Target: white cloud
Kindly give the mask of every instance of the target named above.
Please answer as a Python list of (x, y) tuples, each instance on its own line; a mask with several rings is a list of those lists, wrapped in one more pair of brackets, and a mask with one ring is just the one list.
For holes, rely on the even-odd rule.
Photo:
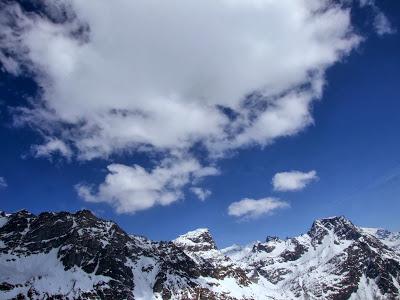
[[(43, 145), (34, 147), (37, 156), (45, 156), (57, 153), (80, 159), (106, 158), (112, 154), (138, 151), (161, 152), (168, 157), (192, 156), (195, 145), (204, 146), (210, 158), (222, 157), (228, 151), (252, 145), (267, 145), (277, 138), (296, 134), (313, 122), (311, 111), (313, 101), (322, 97), (326, 69), (338, 62), (360, 43), (361, 39), (352, 28), (349, 8), (326, 0), (201, 0), (190, 1), (182, 0), (160, 1), (152, 0), (120, 1), (45, 0), (47, 17), (42, 14), (26, 13), (16, 4), (3, 5), (0, 14), (0, 61), (5, 69), (15, 75), (28, 71), (33, 75), (41, 90), (32, 107), (21, 107), (15, 110), (15, 123), (21, 125), (29, 125), (41, 132), (45, 139)], [(136, 211), (157, 204), (165, 205), (182, 197), (180, 188), (176, 187), (166, 199), (155, 199), (162, 196), (167, 180), (156, 180), (155, 170), (173, 170), (161, 163), (152, 172), (137, 166), (110, 165), (106, 181), (93, 192), (83, 185), (78, 191), (87, 200), (110, 202), (120, 211)], [(141, 190), (135, 186), (133, 195), (128, 195), (129, 186), (117, 184), (124, 181), (123, 176), (148, 178)], [(141, 203), (137, 200), (138, 190), (148, 198)], [(154, 181), (158, 183), (157, 188), (147, 188), (146, 183)], [(209, 172), (206, 166), (200, 168), (196, 172)]]
[[(76, 186), (77, 191), (80, 197), (89, 202), (105, 202), (110, 204), (115, 207), (116, 211), (120, 213), (134, 213), (158, 205), (165, 206), (184, 198), (181, 189), (192, 180), (202, 178), (202, 172), (205, 168), (200, 165), (195, 159), (186, 159), (184, 160), (167, 160), (149, 172), (137, 165), (129, 166), (118, 164), (112, 164), (107, 167), (109, 172), (104, 181), (95, 191), (91, 186), (81, 184)], [(212, 167), (206, 167), (209, 171)]]
[(202, 201), (203, 201), (211, 195), (213, 193), (209, 190), (198, 187), (192, 187), (190, 190)]
[[(167, 2), (149, 1), (120, 1), (118, 5), (105, 0), (94, 3), (76, 0), (70, 2), (69, 10), (73, 10), (77, 17), (58, 25), (40, 16), (24, 14), (17, 6), (11, 6), (2, 14), (5, 47), (14, 51), (13, 62), (31, 69), (43, 91), (42, 100), (34, 110), (24, 110), (20, 120), (34, 123), (46, 131), (63, 130), (60, 139), (77, 147), (81, 159), (107, 156), (115, 151), (141, 149), (145, 145), (157, 150), (189, 149), (195, 142), (202, 142), (213, 153), (254, 143), (267, 144), (277, 137), (295, 134), (311, 123), (310, 104), (312, 100), (320, 97), (325, 70), (354, 48), (361, 39), (352, 32), (349, 11), (328, 1), (305, 0), (259, 1), (188, 1), (176, 0)], [(19, 21), (20, 30), (6, 28), (10, 13)], [(220, 107), (230, 108), (239, 116), (233, 121), (221, 111)], [(87, 24), (89, 29), (84, 37), (78, 38), (76, 33), (82, 24)], [(246, 104), (246, 96), (256, 91), (261, 96)], [(63, 5), (53, 8), (54, 13)]]
[(278, 199), (267, 197), (269, 198), (264, 198), (256, 200), (246, 198), (241, 200), (237, 202), (233, 202), (228, 208), (228, 213), (229, 215), (246, 219), (259, 217), (263, 215), (273, 214), (276, 210), (290, 207), (289, 203), (282, 201)]
[(3, 188), (9, 187), (8, 186), (8, 185), (4, 177), (0, 177), (0, 189)]
[(36, 145), (32, 146), (32, 150), (34, 154), (34, 156), (39, 157), (50, 157), (54, 154), (57, 153), (68, 159), (71, 158), (72, 154), (72, 150), (61, 140), (54, 138), (49, 138), (46, 143), (45, 143), (41, 145)]
[(385, 15), (379, 8), (376, 4), (376, 0), (359, 0), (361, 7), (368, 7), (372, 9), (372, 12), (374, 16), (374, 23), (373, 23), (375, 30), (378, 35), (392, 34), (396, 32), (395, 28), (393, 27), (388, 19)]
[(379, 34), (377, 35), (392, 34), (396, 32), (396, 31), (392, 26), (387, 18), (382, 12), (378, 12), (375, 17), (374, 25), (377, 33)]
[(304, 189), (307, 185), (313, 181), (319, 179), (315, 170), (308, 172), (293, 171), (287, 172), (283, 172), (275, 174), (272, 180), (274, 190), (279, 191), (295, 191)]

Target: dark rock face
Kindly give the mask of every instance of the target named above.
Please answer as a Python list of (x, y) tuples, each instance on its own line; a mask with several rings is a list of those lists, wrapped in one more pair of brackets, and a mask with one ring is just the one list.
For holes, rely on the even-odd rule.
[(276, 241), (275, 242), (280, 240), (279, 237), (275, 236), (267, 236), (265, 242), (267, 243), (272, 241)]
[(360, 238), (361, 234), (357, 228), (348, 220), (342, 216), (338, 217), (334, 217), (315, 221), (312, 226), (310, 231), (308, 232), (309, 236), (313, 239), (314, 244), (316, 243), (320, 244), (322, 240), (329, 230), (333, 230), (333, 232), (339, 239), (346, 240), (355, 240)]
[(393, 278), (400, 279), (400, 265), (396, 257), (390, 258), (391, 252), (381, 243), (373, 238), (369, 239), (364, 238), (357, 241), (350, 247), (345, 250), (346, 258), (343, 264), (338, 268), (337, 272), (341, 274), (346, 274), (343, 281), (348, 282), (348, 293), (339, 292), (339, 295), (347, 296), (351, 294), (350, 291), (355, 291), (357, 288), (359, 278), (364, 274), (367, 278), (375, 281), (381, 292), (389, 297), (395, 295), (400, 296), (398, 289), (395, 285)]
[(295, 239), (291, 239), (291, 243), (295, 245), (294, 248), (294, 250), (285, 250), (280, 256), (286, 261), (294, 261), (298, 259), (307, 251), (307, 247), (303, 245)]
[[(230, 299), (254, 300), (267, 298), (276, 299), (312, 298), (323, 299), (346, 299), (363, 289), (371, 288), (368, 283), (373, 285), (382, 299), (400, 299), (399, 283), (400, 277), (400, 254), (374, 236), (366, 233), (343, 217), (329, 218), (315, 221), (308, 233), (300, 237), (283, 240), (276, 237), (268, 237), (264, 243), (258, 241), (247, 250), (234, 250), (240, 252), (227, 255), (218, 249), (209, 231), (205, 229), (196, 230), (183, 235), (171, 242), (153, 242), (143, 237), (129, 235), (113, 222), (101, 220), (88, 211), (32, 214), (24, 210), (10, 215), (0, 211), (0, 299), (149, 299), (153, 297), (160, 299)], [(21, 262), (34, 263), (19, 275), (11, 268)], [(232, 296), (230, 288), (243, 290), (243, 296)], [(389, 232), (378, 232), (383, 239), (394, 236)], [(362, 286), (361, 282), (367, 282), (367, 286)], [(39, 265), (34, 262), (41, 258)], [(224, 287), (226, 280), (231, 283)], [(54, 283), (58, 288), (50, 288)], [(45, 286), (46, 281), (50, 287)]]
[(254, 245), (252, 249), (252, 252), (265, 252), (269, 253), (273, 251), (276, 248), (273, 246), (268, 245), (269, 240), (267, 240), (266, 244), (262, 243), (259, 242)]
[(114, 223), (99, 220), (88, 209), (72, 214), (66, 212), (56, 213), (43, 213), (37, 216), (24, 211), (11, 215), (7, 223), (0, 230), (0, 238), (8, 247), (2, 249), (3, 253), (11, 252), (21, 256), (42, 253), (48, 253), (54, 249), (58, 249), (57, 255), (67, 271), (77, 266), (86, 272), (113, 278), (105, 289), (99, 286), (98, 290), (94, 291), (94, 295), (101, 297), (113, 294), (118, 291), (119, 296), (129, 299), (134, 285), (132, 270), (125, 265), (127, 257), (135, 257), (140, 251), (130, 241), (130, 237)]

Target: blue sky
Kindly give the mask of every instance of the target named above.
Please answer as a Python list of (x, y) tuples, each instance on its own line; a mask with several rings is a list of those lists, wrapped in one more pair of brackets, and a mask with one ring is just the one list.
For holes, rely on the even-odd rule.
[[(159, 150), (163, 139), (156, 134), (151, 142), (155, 149), (143, 151), (130, 145), (133, 139), (107, 154), (101, 153), (88, 158), (94, 152), (79, 147), (82, 143), (81, 131), (70, 138), (64, 124), (42, 119), (16, 126), (16, 122), (21, 120), (21, 111), (16, 111), (16, 107), (35, 107), (35, 103), (50, 103), (48, 82), (38, 76), (37, 69), (27, 69), (21, 57), (15, 58), (22, 70), (13, 74), (1, 59), (3, 66), (0, 78), (0, 138), (3, 142), (0, 151), (0, 175), (7, 183), (0, 191), (1, 210), (14, 211), (25, 208), (33, 212), (90, 209), (100, 216), (118, 222), (126, 231), (144, 235), (157, 240), (166, 240), (198, 227), (209, 227), (220, 247), (235, 243), (243, 244), (269, 235), (292, 236), (306, 231), (314, 219), (334, 215), (345, 215), (357, 224), (369, 227), (383, 227), (393, 230), (400, 230), (398, 214), (400, 210), (400, 142), (398, 138), (400, 126), (399, 78), (397, 73), (400, 67), (400, 42), (399, 27), (400, 4), (396, 1), (380, 1), (369, 8), (353, 5), (351, 19), (354, 31), (365, 39), (350, 47), (349, 52), (317, 70), (324, 73), (325, 86), (321, 98), (315, 90), (310, 91), (312, 100), (306, 106), (314, 121), (298, 124), (293, 132), (284, 132), (268, 140), (263, 136), (251, 137), (253, 142), (235, 145), (219, 156), (207, 153), (226, 146), (219, 142), (211, 147), (202, 145), (211, 141), (202, 137), (183, 150), (167, 145), (168, 151)], [(137, 199), (126, 195), (123, 185), (108, 187), (102, 194), (98, 189), (107, 174), (113, 174), (106, 168), (111, 164), (128, 166), (127, 173), (119, 172), (115, 180), (135, 181), (127, 192), (136, 193), (141, 180), (132, 166), (137, 165), (150, 172), (158, 167), (166, 172), (171, 172), (171, 166), (193, 158), (200, 163), (192, 173), (166, 174), (179, 177), (186, 182), (171, 190), (175, 197), (167, 206), (150, 197), (147, 186), (153, 184), (151, 176), (144, 176), (152, 182), (139, 189), (149, 202), (145, 209), (138, 209)], [(254, 217), (242, 218), (229, 215), (228, 206), (245, 198), (257, 200), (272, 197), (291, 206)], [(296, 191), (275, 191), (271, 182), (276, 173), (293, 170), (304, 172), (316, 171), (318, 179), (311, 182), (303, 189)], [(85, 92), (88, 98), (97, 94), (87, 88), (68, 95), (66, 105), (54, 104), (54, 108), (69, 114), (69, 99), (72, 107), (80, 104), (68, 98)], [(375, 25), (378, 12), (390, 21), (390, 32), (379, 34)], [(201, 202), (190, 190), (194, 185), (211, 191), (211, 195)], [(54, 149), (38, 147), (53, 139), (61, 140), (66, 147)], [(219, 173), (199, 179), (193, 174), (207, 166)], [(115, 139), (105, 140), (94, 133), (91, 136), (102, 146), (113, 149)], [(90, 188), (87, 196), (78, 195), (76, 184)], [(57, 83), (58, 73), (54, 73), (51, 66), (44, 70)], [(183, 128), (196, 121), (183, 116)], [(215, 88), (215, 94), (232, 96), (229, 92)], [(93, 28), (88, 34), (94, 34), (96, 28), (90, 16), (86, 16)], [(163, 186), (156, 196), (162, 198), (167, 187)], [(85, 16), (86, 10), (78, 5), (76, 11)], [(160, 135), (169, 134), (176, 126), (171, 126), (165, 134), (160, 127)], [(208, 126), (208, 121), (200, 119), (200, 128)], [(62, 44), (57, 53), (63, 52), (69, 44)], [(205, 74), (214, 74), (216, 70), (204, 69)], [(60, 88), (57, 95), (63, 97), (66, 91)], [(127, 93), (117, 91), (115, 96), (124, 97)], [(40, 58), (47, 62), (53, 58), (49, 55)], [(304, 84), (318, 83), (318, 79), (311, 79)], [(244, 78), (231, 78), (230, 84)], [(28, 44), (34, 53), (36, 45)], [(204, 81), (199, 81), (200, 91), (203, 87)], [(268, 74), (260, 71), (262, 76), (269, 78)], [(166, 111), (170, 102), (164, 102)], [(37, 94), (39, 85), (43, 93)], [(119, 198), (114, 203), (109, 198)], [(81, 140), (73, 140), (77, 134)], [(200, 95), (209, 95), (202, 90)], [(16, 42), (7, 40), (8, 45)]]

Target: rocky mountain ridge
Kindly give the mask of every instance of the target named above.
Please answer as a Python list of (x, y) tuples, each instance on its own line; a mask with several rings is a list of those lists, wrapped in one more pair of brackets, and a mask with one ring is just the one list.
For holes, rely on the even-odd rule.
[(263, 242), (256, 242), (246, 246), (234, 246), (219, 250), (208, 229), (200, 229), (189, 232), (172, 241), (156, 242), (140, 236), (129, 235), (113, 222), (99, 219), (89, 211), (51, 213), (47, 212), (36, 215), (24, 210), (12, 214), (0, 213), (0, 299), (230, 299), (234, 300), (289, 299), (400, 299), (400, 234), (379, 229), (359, 228), (344, 217), (335, 217), (316, 220), (308, 232), (300, 236), (283, 240), (276, 237), (269, 237)]

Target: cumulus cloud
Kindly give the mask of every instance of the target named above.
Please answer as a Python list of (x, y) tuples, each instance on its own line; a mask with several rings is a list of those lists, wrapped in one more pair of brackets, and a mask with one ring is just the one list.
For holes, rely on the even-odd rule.
[[(24, 111), (19, 117), (22, 121), (33, 122), (42, 128), (49, 123), (64, 126), (62, 139), (76, 147), (82, 160), (106, 156), (119, 150), (149, 148), (166, 150), (187, 149), (197, 142), (202, 142), (211, 153), (254, 143), (267, 143), (280, 136), (295, 134), (311, 122), (310, 105), (312, 100), (319, 97), (324, 81), (324, 71), (357, 45), (361, 39), (352, 32), (349, 10), (327, 1), (275, 1), (189, 1), (176, 0), (167, 2), (151, 1), (120, 1), (118, 5), (107, 1), (88, 2), (75, 0), (61, 8), (74, 11), (66, 22), (56, 23), (38, 15), (24, 13), (17, 5), (7, 7), (2, 15), (4, 48), (15, 55), (6, 57), (20, 66), (11, 68), (10, 72), (20, 69), (21, 65), (33, 72), (43, 92), (36, 108)], [(6, 26), (10, 16), (19, 21), (19, 28)], [(46, 131), (60, 130), (57, 126), (46, 126)], [(232, 118), (226, 114), (227, 108), (237, 116)]]
[(267, 197), (269, 198), (263, 198), (258, 200), (246, 198), (239, 201), (231, 203), (228, 208), (228, 214), (232, 216), (239, 217), (245, 219), (256, 218), (265, 215), (273, 214), (276, 210), (290, 207), (289, 203), (282, 201), (278, 199)]
[(0, 177), (0, 189), (3, 188), (9, 187), (8, 186), (8, 185), (4, 177)]
[(275, 174), (272, 180), (274, 190), (279, 191), (295, 191), (304, 189), (309, 183), (318, 179), (317, 172), (313, 170), (314, 171), (307, 172), (295, 171), (283, 172)]
[(207, 174), (211, 172), (212, 167), (202, 167), (195, 159), (177, 160), (164, 161), (161, 165), (156, 167), (150, 172), (138, 165), (130, 166), (119, 164), (112, 164), (107, 167), (109, 173), (106, 177), (104, 182), (95, 189), (89, 185), (77, 184), (76, 189), (80, 197), (89, 202), (105, 202), (110, 204), (115, 207), (116, 211), (120, 213), (134, 213), (158, 205), (165, 206), (184, 198), (181, 189), (192, 180), (198, 180)]
[(202, 201), (203, 201), (211, 195), (212, 193), (211, 191), (203, 188), (197, 187), (192, 187), (190, 190)]
[[(117, 1), (46, 0), (41, 2), (44, 8), (42, 13), (26, 12), (19, 5), (10, 1), (2, 5), (0, 11), (0, 61), (4, 69), (15, 75), (27, 72), (33, 76), (40, 88), (40, 93), (30, 107), (20, 107), (14, 110), (16, 124), (28, 125), (40, 131), (44, 137), (44, 144), (35, 147), (38, 157), (58, 153), (83, 160), (106, 158), (115, 153), (130, 153), (134, 151), (161, 152), (167, 156), (194, 155), (193, 147), (200, 146), (206, 150), (208, 158), (219, 158), (229, 151), (252, 145), (267, 145), (277, 138), (296, 134), (312, 123), (312, 102), (322, 97), (326, 70), (351, 52), (363, 40), (352, 27), (349, 7), (326, 0), (253, 0), (214, 0), (188, 1), (182, 0), (160, 1), (155, 0)], [(142, 209), (133, 196), (125, 195), (131, 189), (124, 185), (117, 191), (123, 174), (134, 178), (144, 172), (148, 178), (154, 179), (153, 171), (145, 170), (141, 167), (112, 164), (105, 182), (94, 191), (83, 185), (79, 191), (85, 199), (110, 202), (121, 211)], [(157, 189), (143, 187), (147, 198), (143, 207), (171, 202), (164, 199), (154, 200), (166, 182), (157, 180)], [(166, 198), (175, 200), (181, 197), (179, 188), (174, 188), (174, 195)], [(172, 166), (165, 167), (165, 162), (160, 161), (160, 170), (171, 170)], [(199, 168), (198, 172), (208, 172), (206, 168)]]

